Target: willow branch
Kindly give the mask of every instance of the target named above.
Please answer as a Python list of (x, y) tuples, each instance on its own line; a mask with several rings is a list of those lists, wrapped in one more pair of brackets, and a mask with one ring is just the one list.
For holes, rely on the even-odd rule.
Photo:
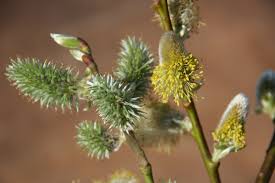
[(197, 144), (201, 155), (205, 166), (207, 170), (209, 177), (212, 183), (221, 183), (220, 178), (218, 170), (220, 164), (212, 161), (212, 157), (209, 150), (203, 131), (197, 112), (197, 111), (194, 103), (192, 99), (191, 102), (189, 105), (185, 106), (185, 109), (191, 121), (192, 125), (192, 136), (194, 137), (196, 144)]
[(145, 153), (139, 144), (132, 130), (128, 133), (124, 133), (126, 137), (127, 144), (131, 147), (132, 151), (138, 156), (140, 165), (140, 169), (143, 174), (145, 181), (145, 183), (154, 183), (153, 175), (152, 170), (151, 164), (150, 163), (147, 158)]
[(266, 152), (266, 155), (260, 170), (258, 174), (255, 182), (258, 183), (268, 183), (270, 180), (274, 171), (275, 165), (275, 119), (273, 119), (273, 124), (274, 128), (273, 132), (273, 136), (271, 140), (270, 144)]
[(164, 26), (164, 30), (167, 31), (173, 31), (172, 24), (170, 18), (168, 6), (168, 4), (167, 0), (158, 0), (154, 5), (153, 7), (155, 11), (159, 14), (161, 20), (161, 24)]

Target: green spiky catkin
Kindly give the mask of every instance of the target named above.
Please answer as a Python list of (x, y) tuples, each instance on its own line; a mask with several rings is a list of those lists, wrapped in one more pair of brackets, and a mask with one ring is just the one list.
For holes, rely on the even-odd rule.
[(134, 38), (128, 37), (128, 38), (121, 41), (121, 50), (119, 56), (118, 62), (118, 66), (114, 74), (118, 79), (130, 84), (135, 88), (134, 92), (136, 97), (142, 97), (145, 95), (149, 85), (150, 81), (149, 79), (151, 75), (152, 69), (153, 57), (148, 48), (141, 40), (138, 40)]
[(114, 151), (118, 150), (120, 143), (119, 137), (111, 135), (111, 133), (97, 122), (93, 122), (83, 121), (77, 127), (77, 137), (76, 135), (77, 142), (80, 146), (82, 148), (87, 152), (89, 156), (93, 157), (94, 156), (98, 158), (98, 159), (109, 158), (109, 154)]
[(88, 83), (90, 92), (90, 96), (94, 105), (95, 105), (100, 116), (102, 117), (103, 121), (108, 123), (111, 127), (115, 127), (120, 129), (124, 131), (132, 130), (134, 127), (136, 122), (142, 114), (140, 110), (140, 98), (134, 96), (134, 88), (129, 85), (125, 84), (122, 82), (114, 79), (112, 76), (108, 75), (104, 76), (100, 75), (95, 75)]
[(20, 90), (23, 95), (28, 96), (35, 102), (40, 101), (41, 106), (52, 107), (61, 107), (63, 111), (66, 107), (70, 109), (74, 107), (78, 110), (78, 102), (76, 97), (77, 89), (77, 74), (73, 74), (72, 69), (62, 67), (58, 68), (50, 62), (45, 61), (44, 63), (40, 63), (39, 59), (33, 58), (17, 58), (12, 60), (10, 65), (6, 68), (6, 74), (11, 83)]

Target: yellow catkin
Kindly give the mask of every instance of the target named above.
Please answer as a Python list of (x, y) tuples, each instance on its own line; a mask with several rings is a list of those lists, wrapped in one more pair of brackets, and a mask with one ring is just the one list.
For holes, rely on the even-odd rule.
[(220, 145), (231, 146), (233, 145), (236, 151), (245, 147), (245, 140), (244, 123), (242, 120), (240, 112), (238, 105), (235, 105), (228, 114), (228, 117), (224, 120), (219, 128), (212, 134), (213, 136), (214, 141)]
[(108, 183), (138, 183), (138, 181), (136, 177), (130, 172), (126, 170), (120, 170), (118, 171), (117, 171), (110, 176)]
[(203, 81), (203, 71), (198, 59), (191, 54), (186, 55), (182, 54), (178, 55), (179, 54), (172, 54), (174, 55), (169, 55), (172, 59), (159, 65), (154, 69), (153, 74), (151, 79), (154, 90), (161, 98), (163, 102), (167, 102), (170, 96), (173, 96), (175, 102), (178, 106), (181, 100), (189, 102), (191, 101), (191, 97), (195, 96), (194, 92), (202, 85)]

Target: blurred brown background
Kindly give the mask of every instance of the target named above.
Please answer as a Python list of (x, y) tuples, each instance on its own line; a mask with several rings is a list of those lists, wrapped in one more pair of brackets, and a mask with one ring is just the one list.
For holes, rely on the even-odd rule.
[[(56, 45), (49, 37), (50, 32), (64, 33), (81, 36), (91, 44), (95, 57), (101, 70), (108, 73), (114, 68), (121, 39), (128, 35), (136, 35), (149, 44), (153, 52), (157, 55), (158, 40), (162, 32), (156, 22), (152, 22), (151, 0), (58, 0), (54, 1), (50, 0), (0, 0), (0, 45), (1, 83), (0, 154), (0, 183), (67, 183), (79, 179), (84, 183), (88, 183), (92, 179), (103, 178), (118, 169), (125, 168), (139, 174), (136, 162), (136, 158), (127, 146), (123, 146), (122, 150), (113, 154), (109, 160), (99, 161), (89, 159), (85, 152), (81, 151), (75, 142), (75, 126), (78, 121), (85, 119), (96, 119), (95, 113), (88, 112), (72, 113), (68, 112), (64, 114), (50, 110), (40, 109), (38, 104), (33, 105), (24, 98), (18, 95), (18, 91), (9, 85), (3, 74), (10, 58), (18, 56), (27, 57), (35, 57), (52, 60), (57, 63), (63, 62), (83, 70), (81, 63), (75, 62), (66, 50)], [(209, 143), (211, 140), (210, 135), (227, 104), (234, 95), (241, 91), (248, 95), (251, 100), (251, 110), (247, 125), (247, 147), (239, 153), (234, 153), (223, 160), (220, 169), (220, 173), (224, 183), (252, 183), (259, 169), (272, 132), (272, 127), (269, 118), (264, 116), (257, 116), (253, 113), (255, 105), (255, 83), (261, 72), (268, 68), (275, 69), (275, 3), (271, 0), (200, 0), (202, 20), (208, 25), (201, 28), (199, 35), (193, 35), (187, 44), (188, 49), (203, 60), (205, 66), (206, 84), (198, 93), (206, 99), (197, 102), (198, 108)], [(181, 183), (194, 183), (209, 182), (196, 146), (191, 138), (187, 136), (181, 139), (180, 145), (176, 147), (171, 155), (160, 154), (153, 150), (146, 150), (153, 165), (154, 173), (156, 179), (171, 177)], [(274, 175), (271, 182), (275, 182)]]

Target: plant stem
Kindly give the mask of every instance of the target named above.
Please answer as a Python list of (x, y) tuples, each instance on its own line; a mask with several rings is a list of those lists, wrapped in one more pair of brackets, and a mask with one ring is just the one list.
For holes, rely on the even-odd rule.
[(206, 140), (204, 136), (202, 128), (193, 100), (191, 100), (191, 102), (189, 105), (185, 106), (185, 109), (191, 121), (192, 125), (192, 136), (194, 137), (195, 141), (197, 144), (202, 157), (204, 163), (208, 173), (210, 180), (213, 183), (221, 183), (218, 170), (220, 164), (212, 161), (212, 157), (209, 150)]
[(124, 132), (124, 135), (125, 133), (127, 143), (136, 154), (138, 156), (140, 163), (140, 169), (143, 174), (145, 182), (146, 183), (154, 183), (153, 175), (152, 170), (151, 164), (150, 163), (147, 158), (145, 153), (139, 144), (135, 136), (133, 131), (129, 131), (128, 133)]
[(266, 155), (260, 170), (258, 174), (255, 182), (258, 183), (268, 183), (270, 180), (274, 171), (275, 165), (275, 119), (273, 119), (273, 128), (274, 126), (273, 132), (273, 136), (271, 140), (270, 144), (266, 152)]
[(168, 4), (167, 0), (160, 0), (154, 5), (153, 9), (154, 7), (154, 9), (160, 16), (163, 27), (165, 31), (173, 31), (173, 30), (169, 14)]
[(87, 68), (89, 68), (92, 73), (100, 74), (99, 73), (98, 67), (95, 61), (92, 56), (93, 55), (85, 55), (82, 57), (82, 61), (86, 64)]

